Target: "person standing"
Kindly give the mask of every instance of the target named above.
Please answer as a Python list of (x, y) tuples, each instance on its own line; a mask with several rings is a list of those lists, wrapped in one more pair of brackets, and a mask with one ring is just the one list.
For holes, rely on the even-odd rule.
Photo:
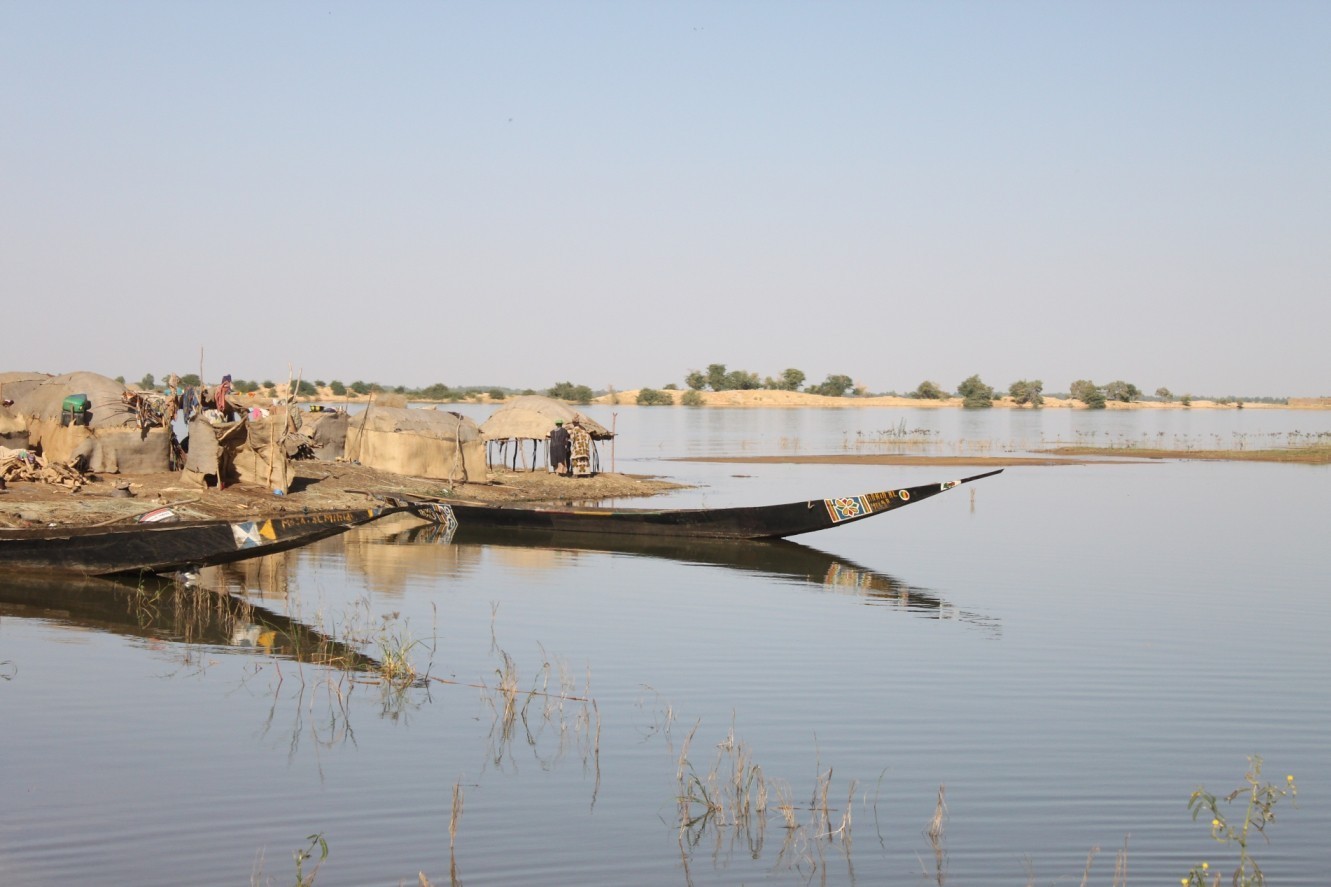
[(572, 428), (569, 433), (570, 437), (570, 464), (571, 472), (574, 477), (590, 477), (592, 473), (591, 468), (591, 436), (582, 425), (580, 417), (575, 417), (572, 422)]
[(559, 475), (563, 476), (568, 475), (571, 444), (571, 438), (570, 431), (564, 425), (563, 420), (555, 420), (555, 426), (548, 435), (548, 450), (550, 467)]

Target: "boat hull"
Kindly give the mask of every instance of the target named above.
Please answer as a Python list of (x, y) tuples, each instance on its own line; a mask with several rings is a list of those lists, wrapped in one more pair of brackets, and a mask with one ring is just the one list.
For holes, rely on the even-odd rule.
[(445, 506), (412, 505), (285, 514), (241, 521), (209, 520), (103, 526), (0, 530), (0, 567), (18, 570), (38, 570), (95, 575), (127, 573), (162, 573), (240, 561), (302, 546), (394, 513), (410, 513), (430, 519), (447, 511)]
[(844, 497), (753, 507), (666, 510), (583, 507), (531, 507), (449, 502), (461, 527), (657, 537), (686, 537), (720, 539), (768, 539), (783, 538), (828, 529), (876, 516), (931, 497), (959, 485), (1000, 473), (1002, 469), (962, 479)]

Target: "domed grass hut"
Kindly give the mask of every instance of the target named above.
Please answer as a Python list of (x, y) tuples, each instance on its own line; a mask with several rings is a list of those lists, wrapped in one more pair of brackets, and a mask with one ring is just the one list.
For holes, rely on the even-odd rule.
[(47, 378), (15, 397), (10, 412), (25, 421), (29, 446), (49, 461), (72, 464), (77, 458), (86, 470), (109, 473), (150, 473), (171, 470), (171, 428), (162, 426), (159, 420), (150, 421), (127, 400), (128, 388), (113, 379), (90, 372), (77, 372)]
[[(582, 414), (562, 400), (540, 395), (524, 395), (512, 399), (496, 410), (479, 428), (486, 445), (487, 464), (509, 464), (508, 452), (511, 447), (511, 466), (516, 471), (520, 466), (527, 470), (534, 470), (542, 465), (549, 468), (548, 437), (558, 420), (569, 426), (577, 417), (592, 439), (593, 471), (599, 471), (599, 456), (594, 443), (614, 438), (614, 433)], [(531, 462), (527, 461), (528, 444), (530, 444)], [(547, 445), (542, 459), (542, 445)], [(491, 454), (497, 450), (497, 459)]]

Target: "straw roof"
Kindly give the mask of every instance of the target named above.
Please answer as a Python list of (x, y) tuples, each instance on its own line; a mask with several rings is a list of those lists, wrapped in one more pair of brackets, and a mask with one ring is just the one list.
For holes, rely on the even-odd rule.
[(594, 440), (604, 440), (613, 437), (613, 433), (595, 421), (580, 413), (564, 401), (542, 395), (524, 395), (512, 399), (496, 410), (480, 427), (482, 438), (487, 441), (512, 439), (545, 440), (555, 425), (555, 420), (561, 420), (567, 425), (579, 417), (582, 424)]
[(64, 399), (72, 394), (84, 394), (89, 399), (92, 428), (138, 427), (137, 413), (126, 405), (122, 396), (127, 390), (125, 385), (110, 378), (92, 372), (75, 372), (45, 379), (14, 399), (13, 412), (37, 420), (60, 420)]

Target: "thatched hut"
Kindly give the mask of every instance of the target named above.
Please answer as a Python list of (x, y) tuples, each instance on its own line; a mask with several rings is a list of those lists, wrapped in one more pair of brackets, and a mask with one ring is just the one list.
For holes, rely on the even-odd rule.
[[(542, 445), (548, 443), (548, 438), (557, 420), (567, 425), (577, 418), (588, 432), (594, 443), (614, 438), (613, 432), (582, 414), (562, 400), (540, 395), (524, 395), (512, 399), (496, 410), (479, 428), (488, 448), (493, 442), (499, 450), (499, 463), (504, 464), (507, 459), (506, 451), (512, 446), (512, 464), (516, 469), (520, 460), (526, 468), (525, 445), (531, 443), (531, 471), (541, 464), (539, 457)], [(543, 460), (548, 467), (548, 449)], [(593, 461), (598, 458), (593, 445)]]
[[(47, 378), (13, 398), (12, 413), (22, 418), (27, 428), (28, 446), (39, 451), (48, 462), (71, 463), (77, 458), (90, 471), (146, 473), (171, 470), (171, 430), (164, 427), (144, 427), (139, 414), (125, 401), (126, 387), (121, 383), (96, 373), (76, 372)], [(79, 400), (83, 406), (73, 413), (67, 408), (70, 400)], [(18, 385), (6, 383), (7, 390)]]
[(370, 404), (364, 413), (349, 417), (344, 457), (367, 466), (407, 476), (446, 479), (455, 482), (484, 482), (487, 476), (484, 450), (479, 429), (474, 421), (457, 413), (433, 409), (412, 409), (404, 407), (388, 407)]

